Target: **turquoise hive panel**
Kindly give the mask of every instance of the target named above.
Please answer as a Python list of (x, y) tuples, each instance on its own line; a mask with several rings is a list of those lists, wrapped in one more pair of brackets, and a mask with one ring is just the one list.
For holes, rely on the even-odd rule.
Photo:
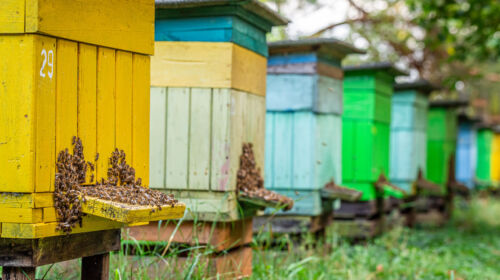
[(476, 139), (477, 135), (477, 131), (471, 123), (462, 123), (459, 125), (458, 140), (457, 138), (456, 166), (456, 170), (457, 180), (470, 188), (474, 187), (474, 182), (476, 175), (477, 152)]
[[(284, 190), (280, 189), (275, 191), (290, 198), (294, 200), (294, 205), (292, 209), (288, 211), (279, 211), (279, 215), (295, 215), (316, 216), (320, 215), (325, 211), (323, 201), (322, 202), (320, 191), (317, 190), (313, 191), (298, 191)], [(276, 210), (274, 209), (267, 208), (265, 213), (270, 215), (276, 213)]]

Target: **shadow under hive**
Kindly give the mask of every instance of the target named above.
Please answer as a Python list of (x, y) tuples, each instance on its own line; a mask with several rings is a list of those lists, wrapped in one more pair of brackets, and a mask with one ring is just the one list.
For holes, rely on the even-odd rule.
[(153, 53), (153, 1), (109, 3), (105, 1), (89, 0), (76, 8), (72, 0), (36, 1), (28, 5), (25, 0), (15, 0), (0, 4), (0, 48), (2, 63), (0, 70), (0, 109), (0, 161), (2, 165), (0, 172), (0, 250), (3, 279), (34, 279), (36, 266), (83, 257), (82, 278), (87, 279), (108, 279), (108, 251), (119, 250), (120, 230), (126, 223), (88, 214), (68, 235), (57, 229), (58, 219), (54, 202), (56, 158), (60, 151), (71, 148), (72, 138), (78, 135), (85, 147), (85, 157), (92, 160), (97, 153), (104, 157), (95, 167), (95, 177), (85, 177), (85, 184), (95, 184), (95, 178), (105, 177), (108, 169), (107, 159), (116, 148), (124, 149), (142, 182), (148, 186), (149, 174), (149, 55)]
[(255, 222), (254, 231), (270, 230), (274, 233), (289, 233), (298, 234), (306, 232), (323, 232), (332, 219), (332, 199), (339, 198), (334, 195), (325, 199), (325, 187), (331, 180), (338, 184), (342, 182), (341, 166), (342, 104), (342, 88), (343, 72), (341, 68), (341, 61), (347, 54), (363, 52), (348, 44), (334, 39), (305, 39), (305, 40), (273, 42), (269, 46), (270, 57), (267, 65), (266, 128), (266, 162), (265, 183), (266, 187), (294, 199), (294, 207), (289, 211), (279, 211), (275, 217), (273, 210), (266, 210), (268, 216), (260, 217)]
[[(384, 216), (393, 217), (387, 214), (398, 209), (404, 194), (401, 190), (390, 185), (385, 178), (389, 171), (389, 147), (391, 116), (391, 102), (393, 94), (393, 85), (395, 76), (405, 74), (388, 63), (379, 63), (348, 67), (343, 68), (345, 72), (344, 85), (344, 108), (342, 137), (342, 169), (343, 185), (363, 193), (359, 202), (343, 202), (340, 208), (335, 213), (335, 226), (340, 234), (351, 237), (370, 237), (376, 235), (385, 229), (384, 224)], [(362, 223), (366, 229), (364, 236), (359, 236), (357, 232), (348, 229), (357, 228)], [(392, 221), (388, 220), (386, 224), (391, 225)]]
[[(150, 160), (151, 188), (173, 193), (177, 199), (186, 203), (188, 209), (185, 219), (173, 239), (175, 243), (208, 245), (214, 249), (214, 258), (224, 258), (218, 255), (221, 251), (246, 252), (251, 239), (252, 217), (265, 206), (248, 197), (242, 202), (237, 186), (237, 179), (243, 143), (252, 143), (256, 167), (264, 168), (265, 95), (267, 54), (266, 37), (272, 26), (285, 24), (287, 21), (257, 1), (242, 1), (226, 5), (218, 1), (206, 1), (156, 1), (155, 52), (151, 64), (151, 145)], [(158, 227), (152, 226), (130, 229), (133, 238), (160, 242), (176, 227), (171, 223), (161, 227), (160, 235), (156, 234)], [(242, 267), (226, 266), (222, 271), (218, 265), (212, 275), (229, 273), (233, 276), (247, 276), (251, 274), (251, 250)], [(240, 242), (225, 242), (238, 239)], [(230, 240), (221, 240), (225, 236)]]

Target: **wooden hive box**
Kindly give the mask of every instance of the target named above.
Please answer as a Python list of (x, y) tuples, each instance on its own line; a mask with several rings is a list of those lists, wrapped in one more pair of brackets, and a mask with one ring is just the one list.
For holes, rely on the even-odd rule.
[(218, 1), (171, 1), (157, 0), (155, 54), (151, 62), (151, 143), (150, 160), (151, 188), (172, 192), (190, 208), (185, 218), (209, 221), (234, 221), (255, 213), (255, 209), (238, 209), (236, 179), (243, 142), (252, 142), (257, 165), (264, 169), (265, 101), (267, 56), (262, 46), (266, 46), (265, 34), (275, 25), (286, 24), (285, 20), (257, 1), (233, 1), (225, 3)]
[(435, 101), (430, 103), (428, 119), (427, 144), (427, 174), (430, 181), (442, 186), (444, 194), (445, 192), (445, 185), (448, 180), (450, 159), (455, 153), (457, 141), (458, 125), (458, 121), (457, 108), (466, 105), (466, 103), (459, 101)]
[(392, 182), (408, 192), (412, 192), (412, 186), (417, 177), (420, 168), (426, 174), (427, 140), (427, 124), (428, 96), (435, 88), (425, 80), (421, 80), (415, 82), (395, 84), (394, 95), (392, 99), (390, 151), (390, 178)]
[(374, 184), (381, 174), (389, 174), (389, 149), (391, 118), (391, 101), (393, 93), (393, 85), (395, 76), (405, 74), (388, 63), (380, 63), (345, 67), (344, 90), (344, 108), (342, 138), (342, 177), (344, 186), (364, 192), (360, 201), (371, 201), (376, 200), (377, 196)]
[(478, 129), (477, 122), (480, 120), (469, 117), (464, 114), (459, 114), (459, 120), (458, 137), (457, 141), (455, 171), (457, 176), (457, 180), (465, 185), (469, 188), (473, 188), (475, 186), (477, 177), (478, 152)]
[(478, 130), (477, 135), (477, 169), (475, 175), (479, 188), (486, 187), (490, 185), (492, 181), (493, 169), (492, 165), (493, 159), (493, 155), (492, 150), (494, 142), (494, 134), (492, 130), (486, 127)]
[(491, 154), (491, 178), (493, 182), (493, 184), (497, 187), (500, 182), (500, 132), (497, 127), (496, 129), (495, 127), (494, 131), (492, 143)]
[(342, 124), (343, 72), (341, 68), (341, 60), (350, 53), (363, 53), (352, 46), (335, 39), (307, 39), (305, 40), (275, 42), (270, 44), (267, 81), (266, 112), (266, 157), (265, 183), (266, 187), (293, 198), (295, 202), (293, 209), (279, 214), (315, 216), (331, 210), (331, 205), (323, 205), (320, 189), (333, 179), (337, 185), (342, 183), (341, 159)]
[[(53, 198), (56, 156), (61, 150), (70, 149), (72, 137), (77, 136), (82, 139), (86, 159), (92, 160), (98, 152), (101, 159), (96, 167), (96, 178), (107, 177), (108, 159), (115, 147), (125, 151), (129, 162), (147, 186), (149, 177), (149, 55), (153, 54), (154, 18), (154, 0), (124, 1), (9, 0), (0, 2), (0, 85), (0, 163), (0, 218), (2, 238), (37, 238), (58, 235)], [(73, 229), (74, 233), (116, 228), (124, 224), (88, 215), (83, 220), (83, 226)]]

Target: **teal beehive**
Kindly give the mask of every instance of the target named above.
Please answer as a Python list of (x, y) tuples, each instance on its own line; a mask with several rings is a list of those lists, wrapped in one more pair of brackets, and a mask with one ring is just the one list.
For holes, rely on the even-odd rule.
[(295, 199), (294, 209), (282, 214), (293, 215), (316, 216), (332, 209), (322, 202), (321, 191), (332, 179), (337, 185), (342, 183), (341, 161), (342, 107), (343, 90), (342, 86), (343, 72), (340, 66), (343, 58), (350, 53), (363, 53), (350, 45), (334, 39), (310, 39), (306, 40), (274, 42), (269, 45), (269, 53), (266, 104), (266, 125), (265, 184), (267, 188)]
[(435, 88), (431, 84), (424, 80), (408, 83), (399, 83), (394, 86), (394, 95), (392, 101), (392, 114), (390, 146), (390, 177), (391, 181), (408, 192), (412, 192), (412, 188), (420, 169), (425, 175), (427, 160), (427, 130), (428, 96)]

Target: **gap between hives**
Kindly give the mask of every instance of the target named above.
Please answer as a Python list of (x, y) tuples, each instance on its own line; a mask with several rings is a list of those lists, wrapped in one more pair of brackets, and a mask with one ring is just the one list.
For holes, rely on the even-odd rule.
[(284, 206), (284, 210), (290, 210), (293, 206), (293, 200), (287, 197), (266, 189), (264, 187), (264, 181), (262, 177), (260, 168), (257, 168), (254, 156), (252, 143), (244, 143), (242, 149), (242, 153), (240, 157), (240, 166), (237, 175), (237, 188), (238, 192), (250, 198), (262, 199), (266, 201), (278, 203), (280, 205)]
[(78, 223), (81, 226), (83, 214), (81, 206), (82, 199), (85, 203), (85, 197), (93, 197), (105, 200), (134, 205), (144, 205), (161, 208), (164, 205), (173, 206), (177, 203), (172, 194), (168, 195), (161, 192), (142, 187), (142, 182), (141, 178), (135, 179), (135, 169), (127, 164), (126, 160), (126, 156), (123, 150), (114, 149), (109, 160), (109, 167), (107, 173), (107, 179), (102, 178), (97, 185), (83, 186), (85, 184), (88, 170), (91, 172), (90, 177), (92, 182), (94, 177), (93, 173), (95, 169), (95, 165), (99, 159), (99, 155), (96, 155), (94, 163), (85, 160), (83, 152), (82, 140), (74, 136), (72, 140), (73, 150), (73, 154), (69, 153), (68, 148), (58, 154), (56, 166), (54, 201), (59, 223), (57, 229), (69, 234)]

